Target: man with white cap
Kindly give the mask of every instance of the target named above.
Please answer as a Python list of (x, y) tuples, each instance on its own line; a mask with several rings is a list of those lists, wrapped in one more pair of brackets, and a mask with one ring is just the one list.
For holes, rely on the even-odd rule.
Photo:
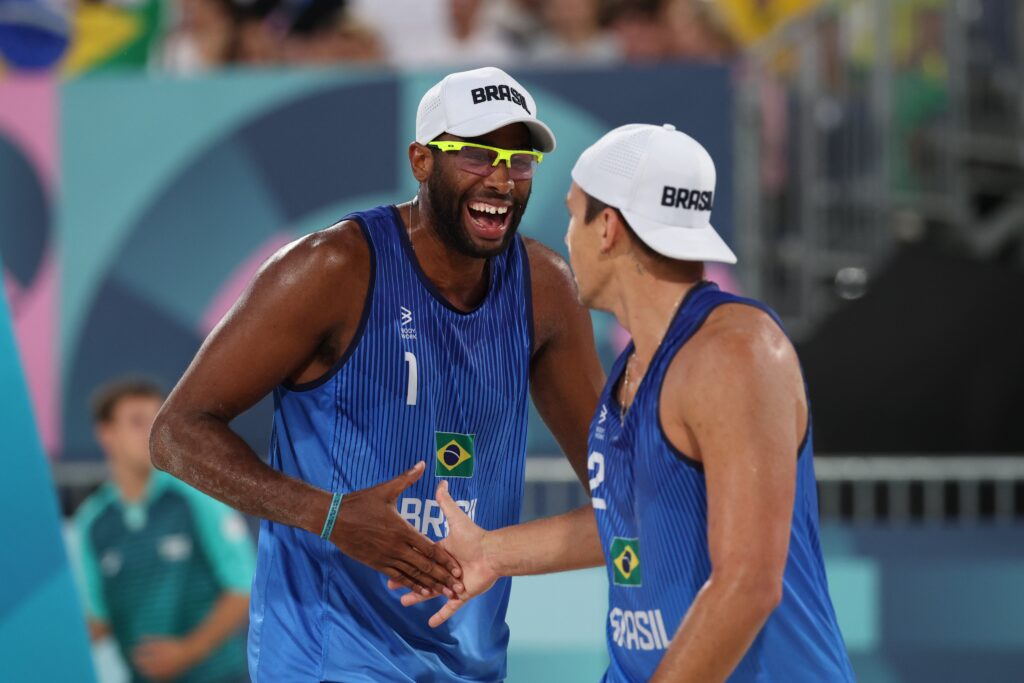
[[(574, 169), (567, 203), (571, 216), (566, 240), (583, 303), (613, 313), (634, 338), (614, 366), (589, 430), (591, 510), (485, 533), (455, 507), (443, 482), (436, 494), (452, 530), (442, 545), (460, 562), (468, 596), (480, 594), (498, 576), (539, 573), (606, 564), (610, 586), (607, 638), (611, 660), (605, 681), (740, 682), (783, 681), (790, 683), (854, 680), (828, 591), (819, 543), (810, 413), (797, 357), (775, 314), (761, 303), (723, 292), (703, 278), (705, 261), (735, 263), (736, 257), (710, 224), (715, 188), (715, 165), (701, 144), (671, 126), (631, 125), (616, 128), (583, 153)], [(467, 601), (451, 598), (429, 622), (439, 626)], [(412, 594), (401, 598), (406, 605), (421, 601)]]
[[(522, 501), (529, 392), (584, 483), (587, 479), (585, 433), (603, 381), (587, 313), (580, 303), (567, 265), (550, 250), (516, 235), (538, 164), (556, 145), (550, 129), (537, 118), (537, 105), (523, 86), (497, 68), (451, 74), (427, 92), (420, 104), (408, 161), (420, 188), (412, 202), (362, 211), (284, 248), (264, 265), (235, 307), (210, 335), (158, 416), (151, 438), (154, 463), (203, 491), (263, 520), (251, 604), (248, 666), (253, 681), (497, 681), (505, 677), (507, 580), (437, 632), (427, 628), (430, 605), (410, 614), (387, 588), (388, 579), (422, 593), (462, 594), (461, 568), (437, 543), (445, 534), (445, 520), (432, 496), (438, 480), (449, 480), (458, 505), (486, 529), (516, 524)], [(231, 420), (272, 390), (275, 409), (269, 464), (264, 464), (228, 427)]]

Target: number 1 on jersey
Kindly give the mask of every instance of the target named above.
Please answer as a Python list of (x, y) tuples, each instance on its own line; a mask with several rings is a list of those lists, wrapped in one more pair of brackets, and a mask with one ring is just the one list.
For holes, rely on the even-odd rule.
[(404, 358), (408, 365), (409, 372), (408, 377), (407, 393), (406, 402), (408, 406), (415, 406), (417, 401), (418, 385), (418, 380), (417, 361), (413, 353), (406, 351), (404, 354)]

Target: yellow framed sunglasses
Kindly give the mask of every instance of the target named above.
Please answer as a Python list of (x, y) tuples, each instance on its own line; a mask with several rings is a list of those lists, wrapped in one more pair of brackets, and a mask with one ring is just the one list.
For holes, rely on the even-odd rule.
[(509, 177), (514, 180), (526, 180), (533, 177), (536, 167), (543, 159), (543, 153), (529, 150), (511, 150), (463, 141), (440, 140), (428, 142), (428, 145), (447, 153), (454, 153), (457, 166), (467, 172), (484, 177), (489, 176), (503, 160), (509, 170)]

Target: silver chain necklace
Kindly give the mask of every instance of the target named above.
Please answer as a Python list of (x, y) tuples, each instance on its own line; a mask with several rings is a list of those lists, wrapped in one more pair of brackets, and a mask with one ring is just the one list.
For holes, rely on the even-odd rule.
[[(626, 413), (631, 405), (632, 401), (627, 405), (626, 399), (629, 395), (630, 385), (630, 370), (633, 362), (637, 357), (635, 346), (627, 361), (624, 372), (620, 397), (620, 421), (624, 421)], [(669, 317), (669, 321), (659, 340), (659, 346), (677, 314), (687, 290), (680, 294), (672, 309), (672, 313)]]

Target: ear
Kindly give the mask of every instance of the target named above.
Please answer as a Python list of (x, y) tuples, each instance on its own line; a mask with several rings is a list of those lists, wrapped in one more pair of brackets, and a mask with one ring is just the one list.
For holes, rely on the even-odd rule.
[(610, 208), (605, 208), (600, 215), (598, 222), (598, 226), (600, 233), (600, 250), (602, 254), (610, 253), (615, 247), (618, 242), (622, 239), (624, 231), (624, 227), (616, 212)]
[(426, 182), (432, 173), (434, 159), (431, 150), (426, 146), (413, 141), (409, 146), (408, 153), (412, 172), (417, 181), (421, 183)]

